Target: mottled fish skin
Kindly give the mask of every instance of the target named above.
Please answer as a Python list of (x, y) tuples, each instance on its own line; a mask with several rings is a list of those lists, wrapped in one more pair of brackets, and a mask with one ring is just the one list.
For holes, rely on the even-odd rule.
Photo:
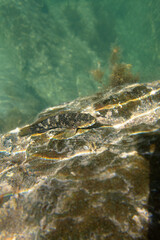
[(66, 129), (71, 129), (86, 128), (92, 126), (96, 121), (94, 117), (89, 114), (77, 112), (68, 111), (66, 112), (62, 112), (56, 115), (51, 115), (46, 118), (41, 118), (39, 119), (34, 123), (21, 129), (19, 134), (20, 136), (24, 136), (37, 133), (42, 133), (47, 131), (51, 129), (57, 129), (55, 128)]

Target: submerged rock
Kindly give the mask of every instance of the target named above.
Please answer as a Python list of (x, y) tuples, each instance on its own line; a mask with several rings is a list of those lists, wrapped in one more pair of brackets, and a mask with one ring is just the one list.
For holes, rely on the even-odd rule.
[(101, 239), (117, 240), (146, 239), (158, 239), (160, 214), (159, 202), (160, 196), (160, 168), (159, 164), (160, 148), (160, 123), (159, 119), (160, 111), (160, 81), (146, 84), (134, 84), (108, 90), (90, 97), (84, 98), (53, 108), (48, 109), (39, 115), (38, 119), (32, 124), (0, 136), (0, 239), (43, 239), (55, 240), (67, 239)]

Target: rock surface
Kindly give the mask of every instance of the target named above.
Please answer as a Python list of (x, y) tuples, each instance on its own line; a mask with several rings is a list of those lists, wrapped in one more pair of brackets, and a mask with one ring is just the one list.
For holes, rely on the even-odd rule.
[(160, 214), (159, 202), (160, 198), (160, 169), (159, 165), (160, 147), (160, 123), (159, 119), (160, 113), (160, 81), (146, 84), (134, 84), (106, 90), (93, 96), (81, 99), (53, 108), (48, 109), (39, 115), (38, 119), (32, 124), (0, 136), (0, 239), (39, 239), (60, 240), (91, 239), (100, 240), (107, 239), (111, 240), (152, 239), (158, 239)]

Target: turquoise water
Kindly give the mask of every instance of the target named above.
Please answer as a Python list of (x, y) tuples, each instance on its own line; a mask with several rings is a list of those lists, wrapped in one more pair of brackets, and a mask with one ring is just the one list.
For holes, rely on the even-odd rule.
[[(146, 82), (160, 79), (160, 30), (159, 26), (160, 20), (160, 0), (153, 0), (78, 0), (0, 0), (0, 132), (4, 132), (32, 121), (40, 111), (47, 107), (54, 106), (61, 103), (75, 99), (75, 98), (92, 94), (97, 91), (104, 85), (107, 85), (109, 81), (111, 52), (118, 47), (121, 53), (121, 61), (127, 64), (131, 64), (133, 73), (138, 74), (140, 82)], [(96, 80), (92, 73), (99, 68), (104, 72), (103, 85)]]

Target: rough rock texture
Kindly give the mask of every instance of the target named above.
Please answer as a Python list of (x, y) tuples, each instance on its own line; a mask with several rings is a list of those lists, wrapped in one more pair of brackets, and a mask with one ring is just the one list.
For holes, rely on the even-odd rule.
[(0, 136), (0, 239), (43, 239), (70, 240), (83, 239), (100, 240), (107, 239), (111, 240), (152, 239), (158, 239), (159, 234), (160, 206), (160, 173), (159, 159), (160, 151), (160, 123), (159, 119), (160, 111), (160, 81), (149, 84), (134, 84), (108, 90), (93, 96), (76, 100), (70, 103), (48, 109), (39, 115), (38, 119), (32, 124)]

